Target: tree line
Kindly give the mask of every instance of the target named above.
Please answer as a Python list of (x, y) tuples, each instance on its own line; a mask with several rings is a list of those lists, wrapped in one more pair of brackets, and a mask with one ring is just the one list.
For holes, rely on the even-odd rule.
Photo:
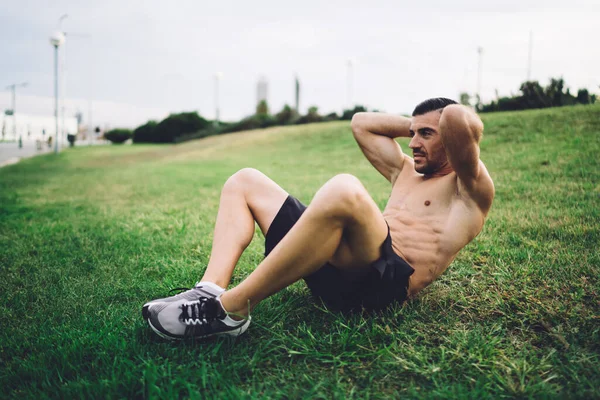
[(254, 114), (235, 122), (224, 122), (207, 120), (196, 112), (187, 112), (172, 114), (160, 122), (150, 121), (132, 130), (119, 128), (104, 132), (104, 138), (114, 143), (122, 143), (130, 139), (135, 143), (177, 143), (189, 140), (215, 135), (270, 127), (340, 120), (351, 120), (353, 115), (358, 112), (368, 111), (360, 104), (351, 109), (344, 110), (342, 114), (332, 113), (325, 115), (319, 114), (317, 106), (310, 107), (305, 115), (301, 115), (294, 109), (286, 104), (281, 111), (275, 114), (270, 113), (267, 102), (263, 100), (257, 106)]
[(475, 99), (475, 107), (478, 112), (512, 111), (556, 107), (579, 104), (593, 104), (596, 100), (596, 94), (590, 94), (587, 89), (579, 89), (576, 95), (571, 94), (570, 89), (566, 86), (563, 78), (552, 78), (547, 86), (543, 87), (538, 81), (524, 81), (519, 88), (520, 94), (502, 97), (497, 95), (496, 99), (486, 104), (481, 103), (477, 96), (471, 96), (467, 93), (461, 93), (460, 98), (461, 103), (467, 105), (471, 105), (471, 98)]
[[(132, 130), (126, 129), (114, 129), (104, 133), (104, 137), (114, 143), (122, 143), (130, 139), (135, 143), (176, 143), (209, 136), (241, 131), (271, 127), (340, 120), (351, 120), (353, 115), (358, 112), (368, 111), (361, 105), (357, 105), (353, 108), (344, 110), (342, 114), (332, 113), (325, 115), (319, 114), (317, 106), (310, 107), (305, 115), (301, 115), (293, 108), (286, 104), (281, 111), (271, 115), (267, 102), (263, 100), (257, 106), (254, 114), (235, 122), (224, 122), (207, 120), (195, 112), (187, 112), (172, 114), (160, 122), (150, 121)], [(460, 93), (460, 103), (472, 106), (479, 112), (512, 111), (582, 104), (594, 104), (597, 97), (586, 89), (580, 89), (573, 96), (562, 78), (552, 78), (547, 86), (543, 87), (538, 81), (527, 81), (522, 83), (520, 87), (520, 94), (502, 97), (497, 95), (496, 99), (486, 104), (481, 103), (479, 98), (466, 93)], [(476, 104), (471, 104), (474, 99)]]

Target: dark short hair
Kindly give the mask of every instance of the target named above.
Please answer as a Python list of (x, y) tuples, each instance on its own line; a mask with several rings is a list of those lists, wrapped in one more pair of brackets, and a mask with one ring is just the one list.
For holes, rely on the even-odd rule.
[(412, 116), (416, 116), (425, 114), (431, 111), (442, 109), (447, 106), (451, 104), (459, 104), (455, 101), (447, 98), (439, 97), (437, 98), (431, 98), (424, 101), (417, 105), (413, 111)]

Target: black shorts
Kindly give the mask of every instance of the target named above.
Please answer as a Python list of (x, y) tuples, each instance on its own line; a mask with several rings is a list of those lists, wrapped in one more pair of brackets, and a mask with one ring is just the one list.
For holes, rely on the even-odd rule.
[[(381, 247), (381, 258), (371, 264), (368, 273), (358, 281), (350, 279), (334, 266), (328, 263), (312, 274), (304, 278), (313, 295), (321, 299), (328, 307), (336, 310), (347, 311), (355, 309), (363, 309), (380, 310), (393, 303), (403, 304), (407, 296), (409, 278), (415, 270), (409, 264), (395, 253), (392, 248), (391, 238), (388, 227), (388, 235)], [(267, 233), (265, 243), (265, 257), (270, 253), (298, 220), (306, 208), (301, 202), (292, 196), (288, 196), (271, 225)]]

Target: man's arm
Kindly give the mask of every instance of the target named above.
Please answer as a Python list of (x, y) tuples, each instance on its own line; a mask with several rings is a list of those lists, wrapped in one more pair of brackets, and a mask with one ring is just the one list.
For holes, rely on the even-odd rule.
[(382, 113), (364, 112), (354, 114), (352, 119), (351, 126), (354, 136), (363, 153), (375, 168), (387, 179), (393, 184), (401, 171), (403, 167), (405, 158), (400, 146), (394, 139), (397, 137), (410, 137), (409, 130), (411, 122), (409, 118), (401, 116)]
[(479, 157), (480, 152), (479, 145), (483, 130), (483, 124), (475, 112), (469, 108), (461, 105), (449, 105), (443, 109), (440, 121), (440, 132), (449, 162), (456, 173), (461, 184), (484, 212), (488, 211), (494, 195), (494, 189), (492, 181)]

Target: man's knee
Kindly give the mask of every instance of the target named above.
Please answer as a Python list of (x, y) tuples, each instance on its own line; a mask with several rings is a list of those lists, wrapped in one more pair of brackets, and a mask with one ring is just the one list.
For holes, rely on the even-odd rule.
[(245, 191), (249, 187), (251, 187), (257, 183), (260, 179), (264, 179), (265, 175), (256, 169), (252, 168), (243, 168), (238, 171), (228, 178), (223, 188), (224, 191)]
[(370, 199), (370, 196), (358, 178), (349, 174), (339, 174), (328, 181), (323, 187), (324, 193), (330, 202), (330, 206), (336, 210), (343, 213), (353, 214), (359, 212)]

